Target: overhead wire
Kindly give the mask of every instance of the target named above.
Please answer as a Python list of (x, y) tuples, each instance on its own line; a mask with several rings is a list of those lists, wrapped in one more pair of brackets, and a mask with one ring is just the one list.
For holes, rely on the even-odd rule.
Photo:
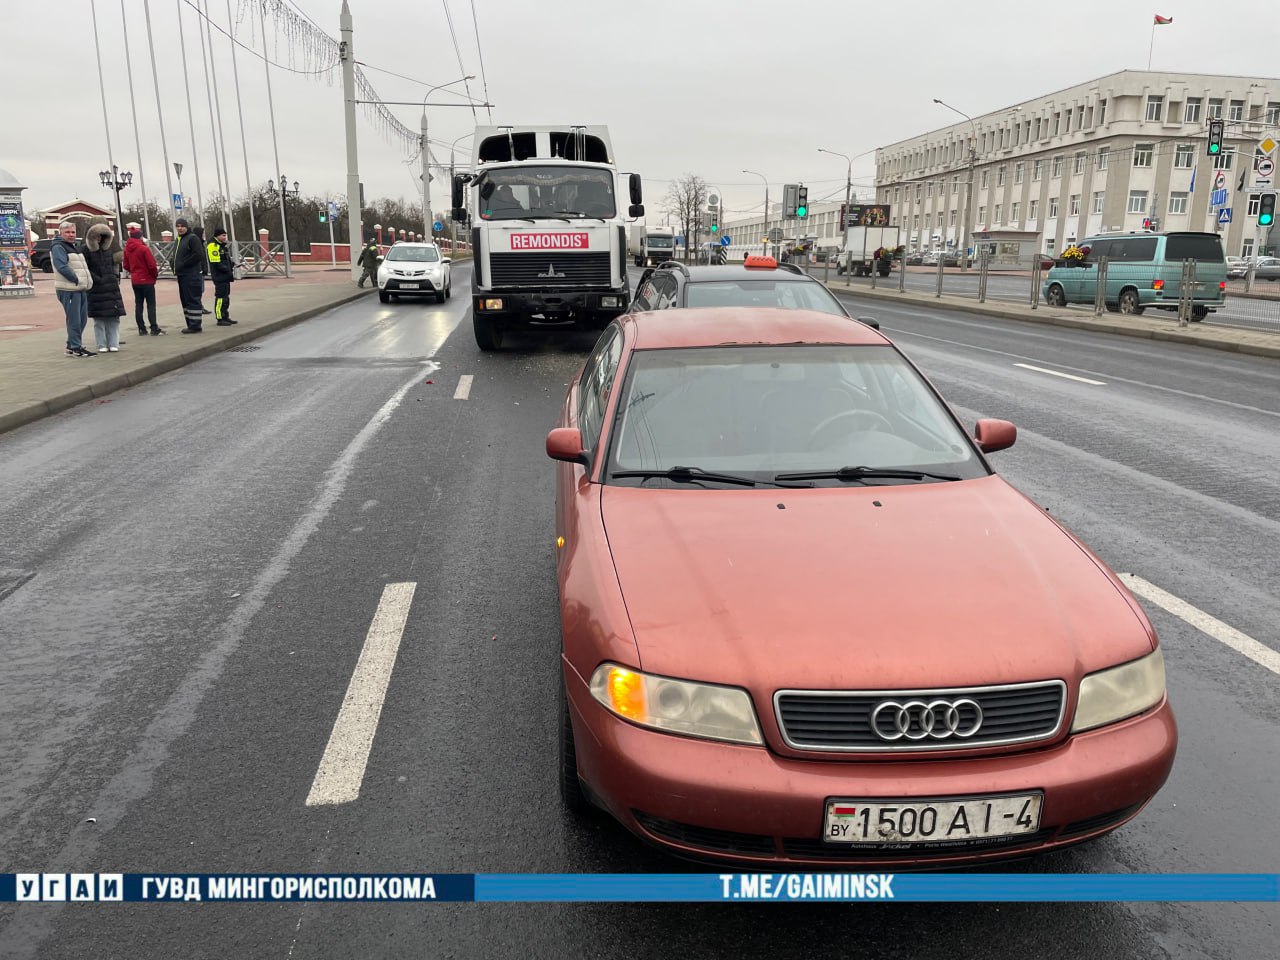
[(492, 109), (488, 106), (489, 100), (489, 96), (487, 84), (487, 76), (485, 70), (483, 55), (481, 47), (479, 31), (475, 5), (475, 0), (470, 0), (473, 19), (473, 27), (476, 40), (477, 50), (480, 66), (486, 109), (490, 122), (492, 122)]
[[(464, 87), (467, 91), (467, 95), (469, 99), (473, 99), (470, 94), (469, 83), (465, 78), (467, 72), (465, 68), (451, 14), (447, 0), (442, 0), (442, 3), (457, 58), (459, 68), (464, 77)], [(473, 116), (473, 120), (477, 120), (474, 103), (471, 108)]]

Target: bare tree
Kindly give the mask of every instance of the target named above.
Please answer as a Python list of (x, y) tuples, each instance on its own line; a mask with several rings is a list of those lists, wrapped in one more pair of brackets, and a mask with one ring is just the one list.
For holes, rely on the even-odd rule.
[(702, 178), (694, 174), (687, 174), (682, 178), (671, 182), (664, 204), (664, 209), (675, 217), (685, 238), (686, 258), (698, 249), (701, 215), (706, 205), (708, 194), (707, 184)]

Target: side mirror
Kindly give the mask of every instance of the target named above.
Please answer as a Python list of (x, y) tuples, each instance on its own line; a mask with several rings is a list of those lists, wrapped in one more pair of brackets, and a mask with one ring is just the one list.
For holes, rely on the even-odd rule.
[(880, 326), (876, 319), (867, 317), (860, 317), (856, 320), (874, 329), (879, 330)]
[(645, 212), (645, 207), (641, 204), (631, 204), (628, 209), (628, 215), (632, 218), (638, 218), (644, 216)]
[(583, 446), (581, 432), (578, 428), (555, 428), (548, 433), (546, 441), (546, 451), (548, 456), (555, 460), (573, 463), (579, 463), (585, 466), (590, 466), (589, 456)]
[(463, 208), (454, 208), (451, 212), (451, 218), (456, 223), (466, 223), (470, 221), (469, 213)]
[(632, 173), (629, 177), (629, 184), (630, 200), (632, 204), (637, 205), (642, 204), (643, 200), (642, 193), (642, 183), (640, 175), (636, 173)]
[(975, 439), (980, 449), (985, 453), (990, 453), (1009, 448), (1015, 444), (1017, 433), (1016, 425), (1008, 421), (999, 419), (979, 419), (975, 426)]
[(464, 196), (465, 182), (461, 176), (455, 175), (452, 181), (452, 206), (457, 209), (465, 207)]
[(447, 264), (452, 262), (452, 258), (446, 256), (442, 258), (442, 262)]

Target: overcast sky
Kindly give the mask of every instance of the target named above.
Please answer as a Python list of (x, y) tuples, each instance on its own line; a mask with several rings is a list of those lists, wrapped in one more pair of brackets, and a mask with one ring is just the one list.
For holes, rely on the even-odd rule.
[[(1234, 0), (1229, 4), (1105, 0), (1029, 3), (1024, 0), (791, 3), (688, 0), (473, 0), (494, 123), (607, 123), (621, 169), (642, 173), (650, 212), (656, 214), (670, 179), (693, 171), (724, 190), (730, 216), (762, 206), (761, 183), (742, 169), (762, 171), (777, 191), (785, 181), (806, 182), (812, 202), (844, 193), (845, 160), (818, 153), (819, 146), (853, 155), (953, 122), (956, 117), (931, 102), (937, 96), (974, 115), (1123, 69), (1146, 69), (1154, 13), (1175, 18), (1172, 25), (1155, 27), (1154, 70), (1275, 76), (1280, 33), (1275, 0)], [(97, 173), (109, 163), (95, 59), (91, 0), (3, 0), (10, 98), (0, 150), (0, 165), (26, 184), (25, 204), (34, 209), (77, 196), (111, 204)], [(358, 60), (434, 85), (472, 72), (471, 93), (484, 95), (470, 0), (351, 0)], [(346, 173), (340, 72), (309, 76), (272, 69), (281, 169), (309, 195), (343, 191)], [(202, 187), (213, 193), (214, 161), (194, 4), (207, 3), (212, 19), (227, 28), (227, 0), (150, 0), (170, 159), (184, 163), (183, 188), (195, 196), (195, 172), (179, 51), (178, 8), (183, 12)], [(125, 202), (140, 197), (138, 154), (130, 112), (120, 0), (96, 0), (114, 162), (136, 175)], [(162, 199), (166, 186), (142, 0), (125, 0), (148, 197)], [(412, 196), (420, 190), (416, 166), (361, 113), (358, 123), (360, 170), (367, 196)], [(241, 50), (238, 60), (253, 182), (275, 177), (262, 62)], [(228, 40), (213, 34), (233, 193), (243, 194), (245, 177)], [(469, 108), (430, 107), (430, 138), (448, 143), (476, 125)], [(420, 100), (427, 87), (371, 68), (367, 74), (383, 100)], [(336, 38), (341, 0), (288, 0)], [(229, 0), (239, 39), (261, 49), (250, 0)], [(289, 42), (267, 22), (269, 55), (287, 65)], [(854, 162), (854, 183), (869, 186), (875, 169), (870, 155)], [(422, 110), (410, 105), (391, 109), (416, 132)], [(460, 69), (445, 15), (448, 3), (465, 71)], [(444, 208), (445, 182), (436, 178), (432, 206)], [(432, 103), (450, 100), (447, 90), (432, 94)]]

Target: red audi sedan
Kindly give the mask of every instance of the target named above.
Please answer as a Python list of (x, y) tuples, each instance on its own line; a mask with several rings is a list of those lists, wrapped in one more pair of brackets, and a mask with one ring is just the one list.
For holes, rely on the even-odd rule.
[(971, 437), (927, 380), (883, 334), (844, 317), (797, 310), (713, 308), (624, 315), (605, 330), (573, 384), (545, 447), (556, 463), (557, 572), (562, 622), (561, 792), (570, 809), (603, 808), (639, 837), (683, 857), (748, 867), (963, 866), (1057, 848), (1100, 836), (1133, 818), (1167, 780), (1177, 736), (1156, 635), (1136, 600), (1101, 561), (1050, 516), (991, 470), (986, 455), (1014, 444), (1016, 429), (1009, 421), (980, 419)]

